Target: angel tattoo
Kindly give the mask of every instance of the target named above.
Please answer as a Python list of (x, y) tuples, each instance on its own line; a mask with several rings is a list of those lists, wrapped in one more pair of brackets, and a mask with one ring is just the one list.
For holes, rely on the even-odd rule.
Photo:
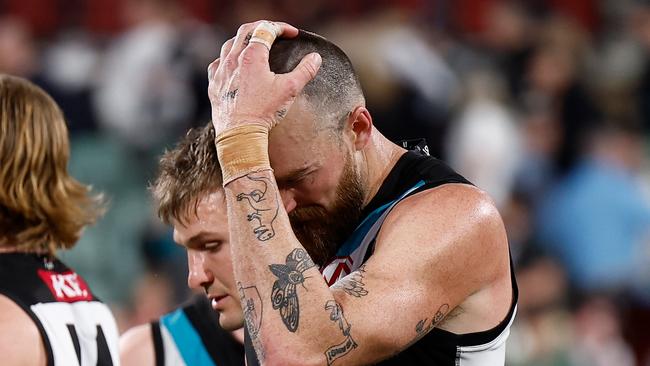
[(299, 323), (299, 303), (296, 290), (296, 285), (300, 284), (302, 285), (307, 277), (304, 276), (304, 272), (308, 269), (316, 266), (303, 248), (295, 248), (286, 258), (286, 264), (271, 264), (269, 267), (270, 271), (278, 278), (273, 285), (271, 297), (273, 309), (277, 310), (279, 309), (282, 320), (289, 331), (294, 332), (297, 330)]

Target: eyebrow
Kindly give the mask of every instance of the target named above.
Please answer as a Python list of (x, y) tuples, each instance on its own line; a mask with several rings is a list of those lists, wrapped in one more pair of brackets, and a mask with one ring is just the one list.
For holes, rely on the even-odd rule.
[(276, 183), (277, 181), (278, 186), (285, 185), (289, 183), (297, 181), (301, 179), (310, 174), (318, 168), (312, 165), (307, 167), (299, 168), (289, 172), (289, 173), (282, 177), (276, 178)]

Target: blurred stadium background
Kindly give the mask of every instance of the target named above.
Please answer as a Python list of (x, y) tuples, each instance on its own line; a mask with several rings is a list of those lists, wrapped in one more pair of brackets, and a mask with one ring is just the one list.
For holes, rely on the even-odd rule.
[(190, 127), (206, 123), (210, 116), (205, 69), (240, 23), (263, 18), (286, 21), (329, 37), (349, 54), (360, 75), (377, 127), (392, 139), (426, 137), (433, 155), (444, 159), (495, 198), (506, 222), (521, 293), (519, 313), (508, 344), (508, 365), (605, 365), (609, 366), (650, 365), (650, 26), (650, 1), (632, 0), (348, 0), (344, 1), (252, 0), (0, 0), (0, 72), (27, 77), (47, 90), (62, 107), (68, 120), (72, 144), (71, 170), (77, 178), (105, 192), (111, 207), (102, 221), (87, 231), (76, 249), (62, 255), (115, 310), (122, 330), (160, 315), (187, 297), (185, 253), (173, 244), (170, 229), (158, 223), (146, 187), (154, 175), (157, 156)]

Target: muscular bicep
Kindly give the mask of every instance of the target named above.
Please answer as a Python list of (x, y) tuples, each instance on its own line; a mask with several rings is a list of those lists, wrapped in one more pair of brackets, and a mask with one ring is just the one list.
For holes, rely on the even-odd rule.
[(333, 287), (334, 296), (345, 317), (340, 324), (342, 333), (346, 329), (358, 347), (354, 352), (361, 362), (373, 362), (387, 358), (399, 352), (425, 335), (445, 317), (459, 301), (442, 290), (437, 290), (407, 270), (401, 270), (399, 265), (385, 266), (381, 261), (371, 260), (361, 269), (352, 273)]
[(0, 295), (0, 355), (2, 355), (2, 364), (12, 366), (43, 366), (47, 363), (45, 348), (39, 331), (36, 325), (26, 312), (11, 300), (4, 296)]
[[(434, 196), (445, 215), (440, 215), (437, 210), (420, 209), (417, 202), (410, 202), (416, 207), (404, 207), (396, 211), (384, 225), (378, 237), (375, 252), (361, 268), (347, 276), (332, 287), (335, 298), (343, 310), (350, 335), (357, 345), (354, 352), (360, 364), (384, 359), (406, 348), (444, 321), (447, 315), (470, 296), (488, 285), (498, 277), (499, 268), (503, 267), (502, 259), (496, 260), (492, 249), (504, 245), (497, 223), (493, 223), (489, 212), (481, 212), (480, 202), (442, 202)], [(507, 262), (507, 243), (504, 255)]]

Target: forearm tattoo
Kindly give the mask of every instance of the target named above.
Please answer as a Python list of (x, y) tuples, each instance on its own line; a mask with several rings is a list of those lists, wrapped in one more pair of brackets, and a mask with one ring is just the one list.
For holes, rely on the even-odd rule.
[(367, 289), (365, 289), (365, 283), (363, 282), (365, 273), (365, 263), (360, 268), (353, 272), (349, 275), (342, 279), (332, 286), (332, 288), (337, 289), (343, 290), (348, 294), (357, 298), (362, 297), (367, 295), (368, 293)]
[(244, 177), (250, 181), (255, 188), (247, 192), (238, 193), (236, 197), (237, 201), (246, 201), (252, 210), (247, 215), (247, 220), (254, 224), (253, 232), (259, 241), (267, 241), (275, 236), (275, 232), (273, 224), (278, 214), (278, 199), (269, 199), (267, 192), (271, 195), (272, 193), (267, 191), (271, 183), (269, 178), (262, 176), (257, 177), (250, 174)]
[(325, 309), (330, 311), (330, 319), (334, 322), (338, 322), (339, 329), (346, 338), (342, 343), (331, 346), (325, 352), (325, 354), (328, 366), (332, 364), (337, 359), (344, 356), (354, 349), (358, 347), (358, 345), (351, 336), (351, 326), (345, 318), (342, 306), (333, 300), (328, 300), (325, 305)]
[(299, 302), (297, 294), (297, 285), (303, 285), (306, 278), (303, 273), (308, 269), (316, 266), (303, 248), (296, 248), (287, 256), (285, 264), (273, 264), (269, 265), (269, 269), (277, 278), (273, 285), (271, 297), (272, 305), (274, 310), (279, 310), (282, 319), (285, 325), (290, 332), (296, 332), (299, 324), (300, 314)]
[(264, 361), (265, 353), (261, 342), (259, 338), (259, 334), (261, 327), (263, 312), (263, 302), (256, 286), (243, 287), (241, 282), (237, 281), (238, 290), (243, 309), (244, 320), (248, 330), (250, 338), (258, 356), (259, 361)]

